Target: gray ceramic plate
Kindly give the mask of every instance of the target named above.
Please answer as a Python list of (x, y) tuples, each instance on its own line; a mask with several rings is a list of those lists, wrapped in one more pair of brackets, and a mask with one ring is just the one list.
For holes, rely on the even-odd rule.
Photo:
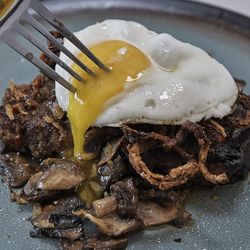
[[(249, 68), (250, 58), (250, 40), (248, 31), (250, 30), (250, 20), (236, 14), (216, 8), (190, 2), (174, 0), (175, 1), (153, 0), (113, 1), (109, 0), (105, 1), (52, 1), (46, 2), (51, 9), (56, 12), (71, 29), (75, 31), (95, 22), (110, 18), (117, 18), (137, 21), (158, 32), (167, 32), (182, 40), (200, 46), (225, 65), (235, 77), (244, 79), (250, 83), (250, 72)], [(250, 188), (247, 180), (238, 183), (213, 190), (198, 190), (193, 192), (188, 202), (187, 209), (192, 213), (196, 223), (192, 228), (184, 229), (177, 229), (171, 226), (136, 233), (131, 236), (128, 249), (212, 249), (250, 249)], [(8, 193), (4, 185), (0, 185), (0, 249), (7, 250), (19, 249), (23, 250), (44, 249), (48, 250), (55, 249), (57, 245), (56, 241), (45, 239), (29, 239), (29, 231), (31, 227), (27, 219), (30, 215), (31, 209), (26, 206), (19, 206), (10, 203)], [(0, 85), (2, 94), (10, 79), (19, 82), (29, 82), (36, 75), (37, 71), (34, 67), (13, 52), (4, 45), (0, 44)], [(175, 238), (182, 238), (181, 243), (174, 242)], [(250, 92), (249, 85), (245, 91)]]

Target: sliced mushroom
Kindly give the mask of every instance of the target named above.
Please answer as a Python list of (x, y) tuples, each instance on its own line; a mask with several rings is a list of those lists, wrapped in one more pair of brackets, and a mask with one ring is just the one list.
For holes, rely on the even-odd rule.
[(107, 190), (110, 186), (113, 183), (117, 181), (123, 177), (126, 173), (126, 167), (124, 162), (121, 156), (119, 154), (113, 161), (109, 161), (109, 162), (103, 165), (98, 168), (98, 175), (100, 179), (100, 183), (103, 190)]
[(140, 194), (140, 198), (143, 200), (152, 200), (161, 201), (162, 204), (164, 200), (168, 205), (169, 202), (173, 204), (177, 207), (182, 207), (189, 191), (187, 190), (177, 190), (167, 191), (155, 189), (150, 188), (152, 189), (145, 190), (143, 189), (139, 190)]
[(22, 186), (27, 183), (31, 175), (31, 167), (29, 161), (17, 153), (7, 153), (9, 154), (1, 155), (0, 158), (0, 169), (1, 169), (0, 173), (2, 173), (4, 177), (4, 180), (11, 186), (9, 187), (17, 188)]
[(193, 221), (192, 219), (192, 215), (188, 212), (181, 210), (180, 210), (177, 216), (172, 222), (173, 225), (178, 228), (188, 227), (192, 225)]
[(39, 180), (37, 185), (39, 189), (46, 190), (68, 190), (74, 188), (86, 179), (83, 168), (82, 168), (75, 162), (70, 160), (62, 159), (53, 159), (51, 158), (43, 162), (46, 168)]
[(120, 236), (136, 230), (140, 228), (142, 225), (141, 221), (134, 219), (123, 219), (118, 215), (114, 213), (102, 218), (98, 218), (96, 215), (84, 210), (81, 210), (74, 213), (78, 216), (83, 217), (88, 219), (96, 225), (100, 231), (101, 232), (105, 235), (111, 237), (118, 237)]
[(73, 241), (75, 242), (64, 240), (60, 242), (60, 249), (63, 250), (118, 250), (127, 248), (128, 240), (124, 238), (113, 239), (99, 238), (91, 238), (81, 241)]
[(54, 238), (65, 239), (73, 241), (77, 240), (83, 237), (84, 235), (84, 230), (82, 226), (83, 225), (78, 225), (77, 227), (73, 228), (62, 229), (52, 228), (36, 228), (30, 232), (30, 236), (34, 238), (44, 236), (46, 236)]
[(37, 184), (41, 177), (43, 173), (44, 172), (40, 171), (39, 172), (32, 176), (31, 177), (27, 183), (24, 187), (23, 191), (26, 196), (32, 196), (37, 195), (38, 191), (37, 188)]
[(54, 198), (58, 197), (58, 196), (60, 193), (60, 191), (52, 191), (42, 190), (38, 189), (37, 185), (43, 173), (44, 172), (40, 171), (32, 176), (24, 187), (23, 190), (23, 194), (21, 194), (21, 197), (18, 197), (29, 202), (41, 202), (48, 201)]
[(139, 202), (138, 193), (138, 192), (134, 185), (133, 180), (132, 178), (131, 178), (124, 181), (119, 181), (114, 184), (110, 187), (110, 191), (111, 195), (115, 197), (118, 203), (118, 213), (121, 217), (128, 218), (128, 217), (132, 218), (136, 215)]
[(95, 210), (95, 212), (98, 217), (102, 217), (112, 213), (116, 210), (118, 205), (117, 202), (114, 197), (110, 196), (102, 199), (97, 200), (93, 202), (93, 206)]
[(142, 221), (144, 225), (147, 229), (147, 227), (155, 226), (168, 223), (174, 220), (178, 215), (178, 209), (173, 205), (167, 206), (169, 207), (164, 207), (155, 202), (147, 201), (141, 201), (138, 208), (137, 215)]
[(71, 228), (77, 226), (77, 225), (82, 223), (82, 220), (73, 214), (73, 211), (84, 208), (84, 205), (78, 196), (70, 196), (53, 203), (56, 203), (54, 208), (49, 217), (50, 222), (54, 223), (56, 227), (63, 228)]
[(83, 208), (83, 205), (79, 198), (75, 196), (71, 196), (73, 197), (64, 198), (58, 201), (49, 204), (39, 208), (39, 210), (36, 209), (31, 219), (31, 222), (35, 229), (31, 233), (31, 237), (38, 237), (42, 235), (46, 235), (50, 237), (63, 238), (71, 240), (75, 240), (81, 238), (84, 234), (83, 226), (83, 222), (80, 218), (73, 214), (73, 211)]
[[(79, 220), (77, 221), (81, 223), (81, 220), (75, 216), (74, 216), (72, 212), (76, 210), (81, 209), (85, 206), (77, 196), (71, 196), (69, 197), (62, 198), (58, 200), (41, 207), (41, 212), (35, 216), (33, 216), (32, 220), (50, 220), (50, 222), (55, 224), (56, 226), (60, 226), (61, 228), (60, 223), (59, 223), (55, 220), (58, 220), (53, 216), (63, 216), (72, 217)], [(75, 226), (75, 223), (73, 226), (71, 221), (71, 227)]]

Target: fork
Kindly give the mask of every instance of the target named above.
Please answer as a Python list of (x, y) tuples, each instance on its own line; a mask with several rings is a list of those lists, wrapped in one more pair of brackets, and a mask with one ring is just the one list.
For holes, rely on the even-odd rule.
[(16, 51), (41, 70), (45, 74), (66, 88), (73, 93), (76, 93), (76, 88), (56, 72), (38, 57), (31, 52), (19, 42), (15, 39), (15, 33), (18, 33), (49, 57), (52, 60), (67, 71), (71, 75), (79, 81), (83, 81), (82, 77), (66, 64), (57, 56), (38, 40), (26, 29), (24, 25), (28, 24), (40, 33), (79, 66), (92, 77), (96, 77), (96, 74), (82, 62), (66, 48), (40, 23), (28, 12), (32, 9), (62, 34), (62, 36), (66, 38), (88, 57), (100, 68), (105, 71), (109, 71), (109, 68), (104, 64), (70, 31), (42, 4), (37, 0), (0, 0), (0, 39)]

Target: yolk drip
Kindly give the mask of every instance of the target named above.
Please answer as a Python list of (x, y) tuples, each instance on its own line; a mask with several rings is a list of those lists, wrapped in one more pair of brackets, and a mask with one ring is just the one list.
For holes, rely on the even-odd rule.
[(71, 123), (71, 127), (74, 141), (74, 153), (77, 158), (86, 158), (83, 150), (85, 133), (91, 125), (93, 125), (105, 107), (106, 102), (114, 96), (122, 92), (126, 83), (134, 84), (143, 74), (143, 71), (150, 66), (150, 62), (147, 56), (137, 48), (126, 42), (118, 40), (110, 40), (97, 44), (89, 49), (107, 66), (112, 70), (109, 72), (104, 72), (82, 53), (78, 54), (78, 58), (93, 71), (96, 73), (97, 77), (91, 77), (74, 63), (72, 69), (76, 71), (84, 80), (82, 83), (75, 79), (72, 80), (73, 84), (77, 89), (77, 92), (74, 96), (71, 92), (68, 111), (68, 116)]

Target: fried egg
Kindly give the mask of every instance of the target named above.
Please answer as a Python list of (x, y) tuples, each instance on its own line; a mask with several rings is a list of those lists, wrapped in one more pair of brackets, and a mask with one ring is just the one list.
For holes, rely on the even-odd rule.
[(121, 20), (106, 20), (74, 33), (100, 60), (110, 68), (110, 72), (105, 72), (101, 70), (71, 43), (65, 39), (63, 45), (97, 74), (96, 79), (89, 76), (66, 56), (62, 52), (59, 58), (84, 78), (82, 82), (77, 81), (57, 64), (56, 71), (77, 88), (77, 93), (73, 95), (56, 82), (56, 94), (59, 104), (63, 110), (67, 112), (70, 120), (75, 146), (75, 156), (82, 153), (84, 141), (84, 134), (90, 126), (120, 126), (124, 123), (181, 124), (187, 121), (197, 122), (203, 119), (213, 118), (221, 118), (230, 113), (238, 95), (236, 84), (229, 72), (224, 66), (210, 56), (203, 50), (190, 44), (178, 40), (166, 33), (159, 34), (148, 29), (139, 23)]

